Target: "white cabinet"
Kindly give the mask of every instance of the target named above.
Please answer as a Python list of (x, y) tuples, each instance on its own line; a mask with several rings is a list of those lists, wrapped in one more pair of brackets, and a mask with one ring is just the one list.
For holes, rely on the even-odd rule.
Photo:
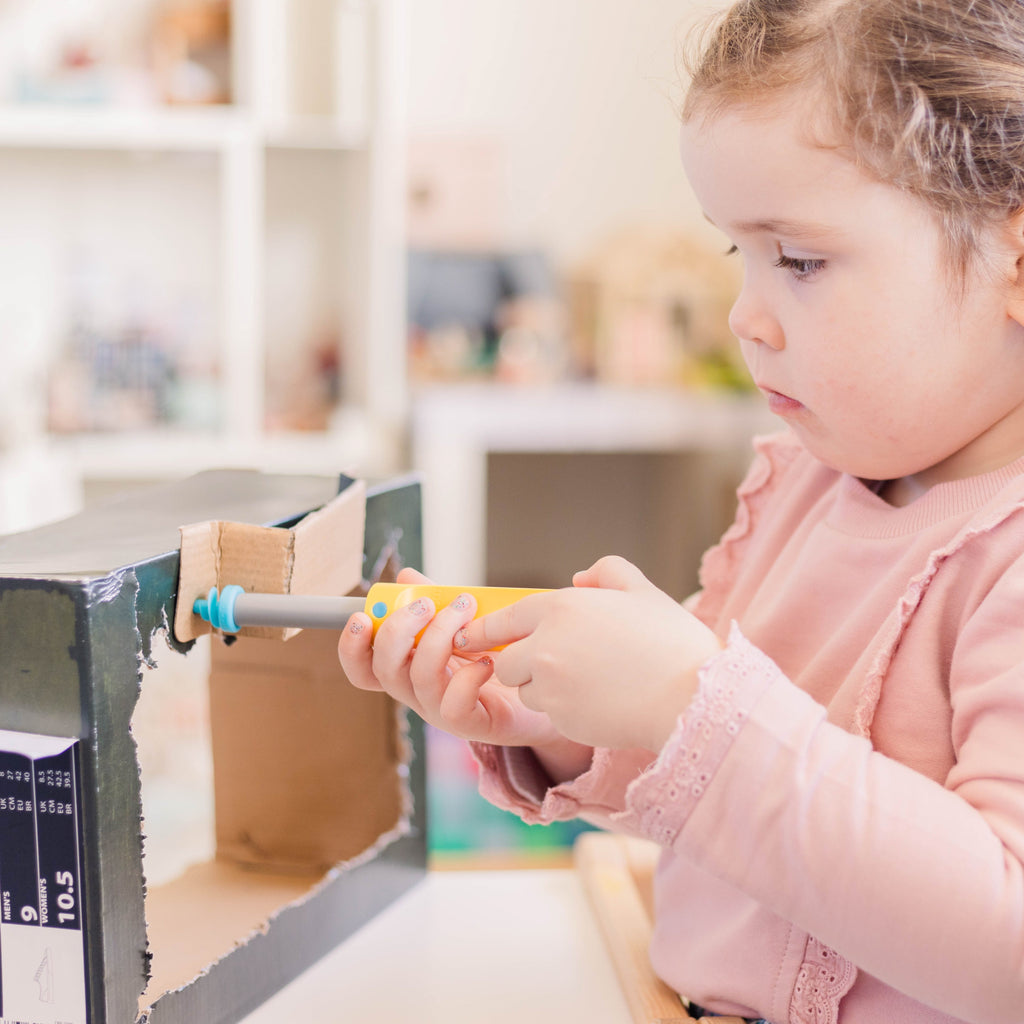
[[(49, 450), (86, 480), (174, 477), (212, 465), (256, 466), (276, 471), (387, 473), (401, 464), (407, 404), (404, 327), (404, 195), (405, 0), (234, 0), (231, 25), (232, 103), (205, 107), (5, 102), (0, 108), (0, 402), (0, 452)], [(80, 332), (97, 324), (117, 324), (117, 331), (162, 332), (161, 345), (176, 345), (172, 410), (150, 408), (97, 386), (95, 364), (82, 380)], [(103, 339), (88, 341), (92, 363), (104, 360)]]

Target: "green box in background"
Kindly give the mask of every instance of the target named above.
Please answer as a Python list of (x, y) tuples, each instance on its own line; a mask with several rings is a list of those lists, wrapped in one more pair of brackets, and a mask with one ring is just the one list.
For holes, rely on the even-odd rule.
[(428, 842), (432, 865), (440, 867), (520, 867), (569, 865), (573, 841), (581, 832), (593, 829), (583, 821), (556, 822), (549, 825), (529, 825), (515, 815), (494, 806), (479, 795), (477, 784), (477, 766), (467, 743), (429, 726), (426, 731), (428, 765), (427, 782), (430, 811)]

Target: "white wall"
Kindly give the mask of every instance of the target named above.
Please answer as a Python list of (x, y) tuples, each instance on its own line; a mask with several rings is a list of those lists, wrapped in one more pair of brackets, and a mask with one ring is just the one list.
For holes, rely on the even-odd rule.
[(501, 154), (504, 200), (500, 222), (501, 241), (511, 244), (542, 244), (560, 260), (571, 259), (615, 227), (636, 223), (694, 224), (700, 218), (678, 165), (676, 108), (682, 93), (676, 61), (686, 28), (721, 5), (721, 0), (415, 0), (411, 5), (411, 79), (409, 125), (411, 137), (484, 135), (494, 141)]

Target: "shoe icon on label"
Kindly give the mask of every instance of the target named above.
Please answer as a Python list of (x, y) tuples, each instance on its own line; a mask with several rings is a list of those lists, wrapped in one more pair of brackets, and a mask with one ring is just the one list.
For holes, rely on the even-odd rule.
[(51, 962), (51, 950), (47, 948), (39, 965), (34, 974), (34, 979), (39, 988), (38, 1001), (44, 1003), (53, 1003), (54, 999), (53, 982), (53, 974)]

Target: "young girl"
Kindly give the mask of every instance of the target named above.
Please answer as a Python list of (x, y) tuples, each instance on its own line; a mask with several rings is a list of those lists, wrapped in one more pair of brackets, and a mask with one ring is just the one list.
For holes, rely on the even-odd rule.
[(575, 577), (572, 588), (534, 596), (473, 623), (471, 597), (439, 610), (425, 601), (387, 619), (371, 649), (367, 619), (356, 616), (340, 641), (340, 657), (353, 684), (388, 691), (436, 725), (475, 741), (484, 795), (533, 822), (580, 816), (661, 844), (652, 961), (664, 980), (708, 1011), (792, 1024), (1023, 1024), (1024, 1006), (1024, 5), (1019, 0), (741, 0), (716, 26), (697, 61), (682, 121), (685, 171), (708, 217), (727, 237), (746, 274), (730, 320), (754, 379), (789, 431), (760, 441), (733, 526), (703, 561), (700, 594), (681, 608), (624, 561), (608, 557)]

